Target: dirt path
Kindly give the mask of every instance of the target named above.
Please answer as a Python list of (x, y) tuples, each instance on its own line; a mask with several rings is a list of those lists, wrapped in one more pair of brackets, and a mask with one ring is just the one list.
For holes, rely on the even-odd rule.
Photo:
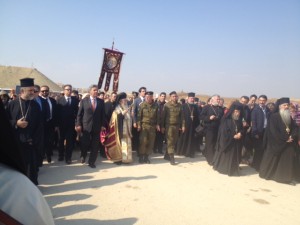
[(56, 225), (65, 225), (69, 224), (76, 225), (130, 225), (134, 224), (149, 225), (188, 225), (209, 224), (248, 225), (266, 224), (275, 225), (279, 224), (300, 225), (300, 184), (294, 186), (281, 184), (271, 181), (260, 179), (254, 170), (246, 166), (242, 167), (241, 177), (228, 177), (213, 170), (199, 153), (194, 159), (177, 157), (178, 166), (172, 166), (158, 154), (153, 154), (151, 158), (151, 164), (140, 164), (136, 162), (130, 165), (116, 165), (107, 160), (98, 157), (96, 170), (80, 163), (78, 150), (73, 156), (73, 164), (67, 165), (63, 162), (55, 162), (50, 165), (46, 163), (41, 169), (39, 176), (40, 189), (51, 207)]

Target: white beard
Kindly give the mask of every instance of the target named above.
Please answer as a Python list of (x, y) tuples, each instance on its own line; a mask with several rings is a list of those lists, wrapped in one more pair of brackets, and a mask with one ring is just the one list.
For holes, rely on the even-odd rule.
[(284, 109), (280, 109), (280, 110), (279, 112), (282, 119), (284, 123), (288, 126), (291, 124), (291, 117), (290, 112), (287, 108), (286, 110)]

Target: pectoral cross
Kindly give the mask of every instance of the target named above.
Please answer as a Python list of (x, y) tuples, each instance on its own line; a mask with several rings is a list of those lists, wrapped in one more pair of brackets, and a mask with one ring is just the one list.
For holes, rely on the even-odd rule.
[(192, 121), (193, 121), (194, 116), (192, 115), (190, 116)]

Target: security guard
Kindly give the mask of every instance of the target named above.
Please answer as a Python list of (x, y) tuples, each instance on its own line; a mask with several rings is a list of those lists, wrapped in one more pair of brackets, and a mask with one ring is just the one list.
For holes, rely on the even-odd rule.
[(158, 108), (157, 104), (154, 104), (153, 96), (153, 92), (149, 90), (146, 94), (145, 102), (142, 103), (139, 108), (137, 119), (137, 128), (139, 132), (140, 130), (139, 141), (139, 163), (150, 163), (150, 161), (148, 157), (151, 152), (152, 152), (154, 144), (156, 132), (156, 130), (160, 131), (159, 120)]
[(165, 135), (167, 142), (167, 150), (165, 154), (164, 159), (169, 160), (171, 165), (175, 165), (174, 152), (176, 143), (178, 139), (179, 135), (179, 131), (180, 129), (183, 134), (185, 130), (185, 122), (183, 113), (182, 109), (182, 105), (178, 102), (178, 97), (177, 93), (174, 91), (169, 94), (170, 96), (170, 101), (165, 104), (164, 107), (162, 121), (161, 125), (162, 129), (162, 133), (165, 133)]

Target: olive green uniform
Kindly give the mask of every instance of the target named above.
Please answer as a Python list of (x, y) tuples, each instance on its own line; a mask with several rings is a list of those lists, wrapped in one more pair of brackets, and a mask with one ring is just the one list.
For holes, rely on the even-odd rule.
[(137, 121), (137, 125), (139, 129), (140, 127), (139, 142), (139, 154), (141, 155), (145, 155), (147, 156), (152, 153), (153, 148), (156, 134), (156, 126), (159, 125), (159, 119), (158, 108), (157, 104), (152, 103), (152, 104), (147, 103), (149, 102), (143, 102), (140, 106), (138, 112)]
[(174, 154), (175, 146), (179, 136), (179, 129), (185, 127), (185, 122), (181, 103), (169, 102), (164, 105), (162, 124), (161, 122), (162, 129), (163, 128), (165, 128), (165, 134), (167, 142), (167, 153), (170, 154)]

